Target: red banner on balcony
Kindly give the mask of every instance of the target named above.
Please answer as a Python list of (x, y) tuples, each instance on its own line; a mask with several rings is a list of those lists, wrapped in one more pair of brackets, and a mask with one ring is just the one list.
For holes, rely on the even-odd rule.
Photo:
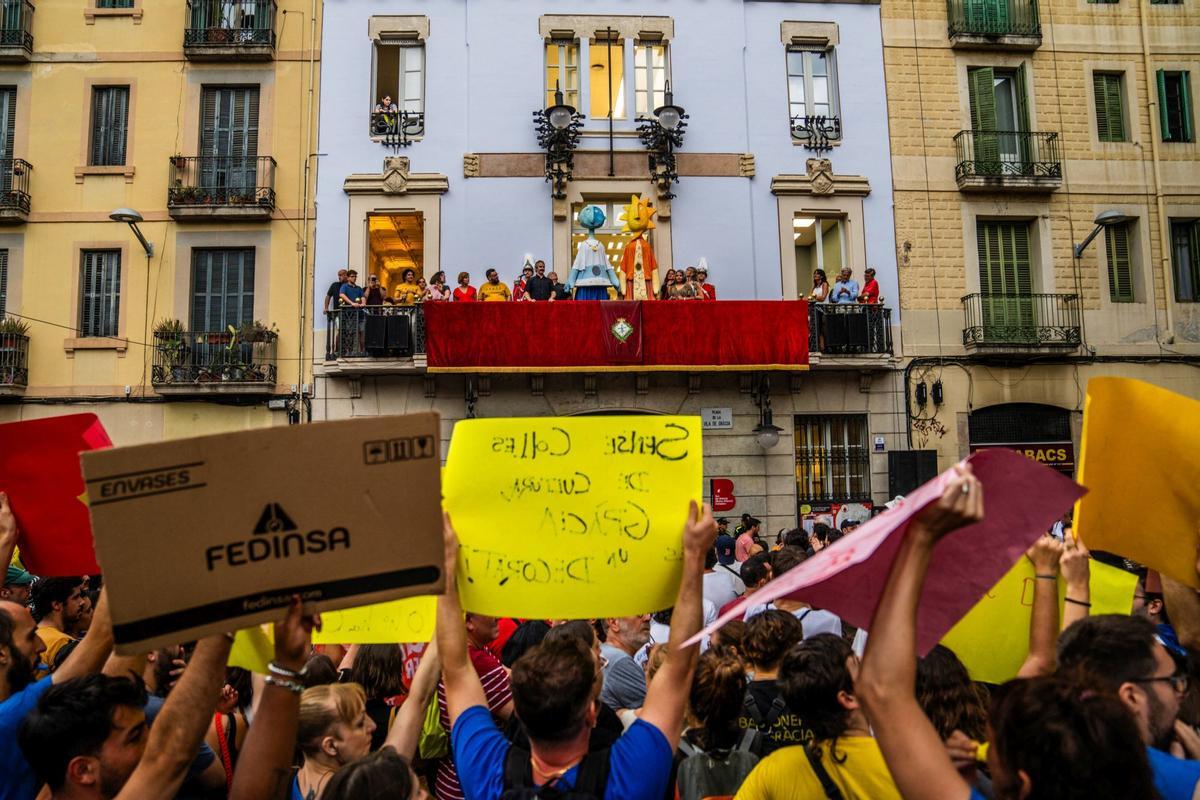
[(806, 369), (809, 346), (807, 304), (803, 301), (653, 301), (643, 302), (570, 301), (566, 302), (490, 303), (425, 303), (427, 365), (430, 371), (595, 371), (644, 368), (648, 369), (701, 368), (712, 370)]

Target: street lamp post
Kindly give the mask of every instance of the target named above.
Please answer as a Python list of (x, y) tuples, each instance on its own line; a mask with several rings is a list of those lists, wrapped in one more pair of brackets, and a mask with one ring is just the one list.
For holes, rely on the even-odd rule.
[(648, 161), (651, 180), (657, 185), (660, 197), (669, 200), (675, 196), (670, 190), (671, 185), (678, 182), (675, 152), (682, 145), (688, 117), (683, 108), (674, 104), (672, 91), (668, 81), (665, 87), (664, 104), (654, 110), (654, 117), (642, 120), (638, 127), (639, 138), (648, 152)]
[(573, 155), (578, 143), (584, 117), (572, 106), (564, 102), (563, 93), (556, 82), (554, 104), (545, 109), (534, 111), (533, 116), (539, 147), (545, 150), (545, 179), (552, 184), (552, 197), (562, 200), (566, 198), (566, 184), (573, 179)]

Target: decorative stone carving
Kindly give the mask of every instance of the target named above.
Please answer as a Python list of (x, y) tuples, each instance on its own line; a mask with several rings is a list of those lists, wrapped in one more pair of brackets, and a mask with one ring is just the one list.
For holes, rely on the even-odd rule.
[(465, 153), (463, 157), (463, 169), (465, 178), (480, 177), (480, 171), (481, 167), (479, 154), (475, 153)]
[(384, 194), (402, 194), (407, 191), (409, 175), (410, 161), (408, 157), (400, 156), (385, 157), (383, 173), (382, 187)]
[(835, 183), (830, 159), (820, 158), (812, 158), (806, 160), (806, 168), (810, 183), (811, 190), (814, 195), (826, 195), (834, 193)]
[(754, 154), (750, 153), (746, 153), (739, 156), (739, 172), (741, 177), (751, 178), (755, 176), (756, 167)]

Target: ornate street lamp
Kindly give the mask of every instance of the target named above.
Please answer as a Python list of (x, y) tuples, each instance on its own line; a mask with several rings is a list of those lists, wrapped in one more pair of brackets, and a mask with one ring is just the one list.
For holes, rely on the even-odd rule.
[(654, 109), (654, 119), (643, 119), (638, 126), (638, 132), (643, 146), (647, 149), (650, 176), (657, 186), (661, 198), (670, 199), (675, 196), (670, 190), (671, 185), (679, 181), (674, 150), (682, 145), (688, 117), (683, 108), (674, 104), (670, 83), (666, 82), (664, 105)]
[(562, 91), (556, 82), (554, 104), (543, 110), (534, 111), (533, 116), (539, 147), (545, 150), (545, 179), (552, 184), (552, 196), (557, 199), (566, 199), (566, 183), (573, 179), (573, 155), (578, 143), (584, 115), (578, 113), (574, 107), (565, 103)]

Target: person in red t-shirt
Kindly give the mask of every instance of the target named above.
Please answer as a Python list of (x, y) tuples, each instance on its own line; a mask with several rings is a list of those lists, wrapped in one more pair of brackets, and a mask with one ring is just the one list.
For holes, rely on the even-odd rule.
[(867, 268), (864, 272), (866, 280), (858, 296), (858, 303), (863, 304), (877, 304), (880, 300), (880, 288), (875, 278), (875, 269)]
[(707, 270), (701, 267), (697, 269), (695, 275), (697, 284), (701, 290), (698, 296), (699, 299), (715, 301), (717, 299), (716, 290), (714, 286), (708, 282), (708, 275)]
[(453, 291), (453, 301), (458, 302), (473, 302), (477, 300), (476, 293), (476, 289), (470, 285), (470, 275), (466, 271), (458, 273), (458, 285)]

